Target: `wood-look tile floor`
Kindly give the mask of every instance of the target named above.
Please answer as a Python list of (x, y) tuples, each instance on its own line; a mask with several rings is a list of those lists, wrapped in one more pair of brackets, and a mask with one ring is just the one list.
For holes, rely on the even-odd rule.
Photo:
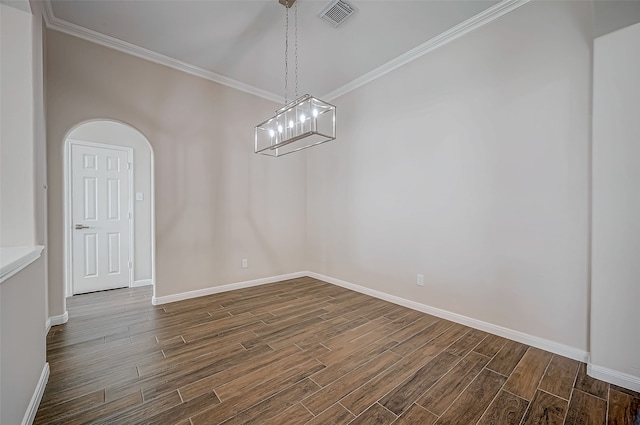
[(123, 289), (78, 296), (68, 299), (69, 323), (51, 329), (47, 342), (51, 374), (35, 424), (134, 424), (191, 425), (209, 424), (419, 424), (423, 425), (524, 424), (640, 424), (640, 395), (586, 376), (584, 364), (550, 353), (309, 278), (303, 278), (153, 307), (150, 288)]

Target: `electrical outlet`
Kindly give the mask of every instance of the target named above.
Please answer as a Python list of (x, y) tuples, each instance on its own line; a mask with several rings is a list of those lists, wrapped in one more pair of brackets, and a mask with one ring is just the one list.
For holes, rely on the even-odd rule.
[(246, 259), (242, 259), (242, 268), (248, 268), (248, 260)]
[(417, 282), (416, 282), (418, 286), (424, 286), (424, 276), (422, 274), (418, 274), (417, 277)]

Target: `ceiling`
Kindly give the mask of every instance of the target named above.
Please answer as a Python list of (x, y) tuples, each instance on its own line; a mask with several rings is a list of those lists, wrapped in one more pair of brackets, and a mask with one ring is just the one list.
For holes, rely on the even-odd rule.
[[(163, 63), (275, 100), (280, 100), (284, 93), (284, 26), (286, 9), (275, 0), (192, 1), (188, 0), (149, 0), (127, 1), (99, 0), (51, 0), (48, 6), (50, 26)], [(477, 0), (349, 1), (359, 10), (338, 28), (333, 28), (317, 16), (330, 1), (298, 0), (299, 94), (310, 93), (320, 97), (337, 93), (402, 60), (413, 49), (419, 49), (453, 28), (460, 28), (486, 10), (500, 6), (496, 0)], [(293, 66), (294, 60), (293, 43), (290, 39), (290, 69), (289, 98), (293, 98)], [(292, 28), (294, 14), (291, 8), (290, 23)]]

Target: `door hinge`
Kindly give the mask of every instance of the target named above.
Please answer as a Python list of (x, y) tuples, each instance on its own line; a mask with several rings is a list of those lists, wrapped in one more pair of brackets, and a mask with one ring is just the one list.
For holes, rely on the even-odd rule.
[(128, 162), (130, 163), (127, 163), (128, 167), (128, 170), (131, 170), (132, 166), (132, 163)]
[(132, 216), (132, 212), (129, 212), (128, 214), (128, 218), (130, 219), (134, 218)]
[(132, 265), (132, 261), (129, 261), (128, 264), (128, 268), (132, 268), (133, 264)]

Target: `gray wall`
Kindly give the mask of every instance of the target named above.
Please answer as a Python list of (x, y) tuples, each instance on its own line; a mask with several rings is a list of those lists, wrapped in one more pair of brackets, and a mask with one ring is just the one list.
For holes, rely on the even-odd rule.
[[(304, 157), (294, 156), (277, 160), (253, 154), (253, 126), (273, 113), (278, 105), (263, 99), (55, 31), (47, 31), (47, 75), (49, 203), (49, 293), (51, 316), (64, 313), (63, 236), (60, 225), (63, 221), (63, 144), (68, 131), (80, 122), (95, 119), (113, 119), (128, 123), (143, 133), (152, 145), (155, 163), (156, 259), (156, 296), (163, 296), (304, 270), (306, 236), (305, 171)], [(241, 269), (241, 258), (249, 259), (249, 268)]]
[[(531, 2), (489, 24), (363, 87), (335, 100), (339, 113), (339, 141), (308, 151), (308, 270), (562, 344), (585, 354), (588, 349), (588, 302), (589, 166), (591, 83), (591, 5), (587, 2)], [(424, 274), (424, 288), (416, 285), (416, 274)]]
[(0, 78), (2, 121), (0, 128), (0, 211), (0, 247), (33, 246), (35, 239), (35, 209), (33, 192), (34, 182), (34, 116), (33, 112), (34, 102), (33, 47), (32, 18), (30, 13), (0, 3), (0, 47), (2, 54)]
[(634, 390), (640, 391), (640, 337), (638, 313), (640, 264), (637, 260), (640, 256), (640, 170), (638, 163), (640, 154), (640, 23), (596, 39), (594, 47), (593, 185), (592, 301), (591, 308), (591, 361), (595, 366), (628, 375), (636, 382)]
[(44, 297), (44, 285), (43, 280), (45, 261), (40, 258), (15, 275), (0, 284), (0, 394), (0, 423), (9, 425), (21, 423), (38, 383), (46, 361), (46, 336), (45, 321), (46, 301)]
[[(43, 81), (43, 36), (40, 4), (34, 4), (33, 16), (28, 10), (27, 1), (13, 4), (21, 7), (20, 11), (0, 3), (0, 13), (2, 21), (2, 106), (1, 110), (2, 136), (0, 143), (2, 162), (1, 168), (2, 190), (0, 202), (3, 210), (0, 217), (3, 247), (22, 245), (46, 245), (46, 192), (44, 96)], [(21, 424), (46, 364), (46, 323), (47, 315), (46, 248), (42, 257), (0, 284), (0, 424)], [(17, 58), (9, 53), (12, 48), (19, 48), (21, 57)], [(20, 67), (18, 73), (10, 72), (5, 74), (6, 67)]]
[(634, 24), (640, 22), (640, 0), (598, 0), (593, 2), (594, 26), (594, 37), (598, 37)]

